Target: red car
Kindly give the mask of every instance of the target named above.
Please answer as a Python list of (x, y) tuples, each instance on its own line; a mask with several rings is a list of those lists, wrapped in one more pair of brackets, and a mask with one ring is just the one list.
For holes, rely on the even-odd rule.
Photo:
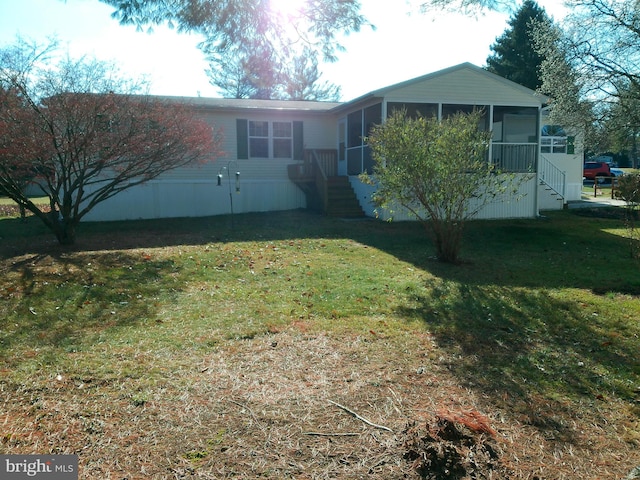
[(611, 172), (609, 164), (605, 162), (597, 162), (585, 162), (583, 168), (583, 177), (586, 179), (595, 181), (597, 177), (611, 177), (616, 176)]

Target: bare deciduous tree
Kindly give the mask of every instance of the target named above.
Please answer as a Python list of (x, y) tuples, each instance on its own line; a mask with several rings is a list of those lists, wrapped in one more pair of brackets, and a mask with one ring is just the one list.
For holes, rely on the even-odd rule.
[[(112, 66), (91, 59), (51, 61), (52, 47), (42, 48), (20, 40), (16, 45), (0, 50), (0, 189), (20, 206), (36, 215), (54, 233), (61, 244), (72, 244), (75, 240), (77, 226), (83, 217), (98, 204), (127, 189), (145, 182), (173, 169), (214, 158), (219, 154), (220, 137), (206, 122), (200, 119), (185, 105), (164, 103), (149, 96), (132, 94), (132, 84), (114, 76)], [(33, 203), (23, 190), (27, 179), (49, 199), (49, 209), (44, 209)]]

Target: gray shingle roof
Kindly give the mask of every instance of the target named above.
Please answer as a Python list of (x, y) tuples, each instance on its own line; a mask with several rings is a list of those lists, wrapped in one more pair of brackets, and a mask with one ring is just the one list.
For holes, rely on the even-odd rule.
[(173, 101), (211, 109), (238, 110), (269, 110), (319, 112), (326, 112), (342, 104), (337, 102), (302, 101), (284, 100), (239, 99), (225, 98), (189, 97), (176, 97), (164, 96), (159, 98), (172, 102)]
[(375, 90), (347, 102), (329, 102), (307, 101), (275, 100), (217, 98), (195, 97), (159, 97), (169, 101), (175, 101), (209, 109), (218, 109), (242, 111), (288, 111), (318, 113), (331, 112), (335, 113), (351, 107), (356, 104), (375, 98), (381, 98), (394, 90), (441, 76), (459, 70), (470, 69), (502, 83), (508, 88), (517, 89), (540, 98), (541, 103), (546, 103), (550, 100), (534, 91), (498, 76), (470, 63), (467, 62)]

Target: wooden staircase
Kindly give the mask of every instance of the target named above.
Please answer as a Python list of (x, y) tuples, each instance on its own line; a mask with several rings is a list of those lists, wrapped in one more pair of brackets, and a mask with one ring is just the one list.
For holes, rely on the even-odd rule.
[(364, 213), (347, 176), (334, 176), (328, 178), (327, 185), (327, 191), (328, 197), (327, 206), (325, 212), (328, 216), (347, 218), (363, 217)]
[(304, 162), (288, 165), (288, 177), (305, 193), (308, 209), (319, 211), (329, 216), (344, 217), (363, 217), (364, 213), (347, 177), (337, 175), (337, 150), (305, 150)]

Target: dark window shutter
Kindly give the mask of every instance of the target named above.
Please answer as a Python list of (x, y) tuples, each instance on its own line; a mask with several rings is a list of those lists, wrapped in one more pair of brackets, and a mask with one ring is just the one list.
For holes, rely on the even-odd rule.
[(567, 154), (575, 154), (575, 137), (571, 136), (567, 137)]
[(303, 140), (303, 121), (293, 121), (293, 160), (303, 160), (304, 141)]
[(248, 159), (248, 121), (244, 119), (236, 119), (237, 141), (237, 159)]

